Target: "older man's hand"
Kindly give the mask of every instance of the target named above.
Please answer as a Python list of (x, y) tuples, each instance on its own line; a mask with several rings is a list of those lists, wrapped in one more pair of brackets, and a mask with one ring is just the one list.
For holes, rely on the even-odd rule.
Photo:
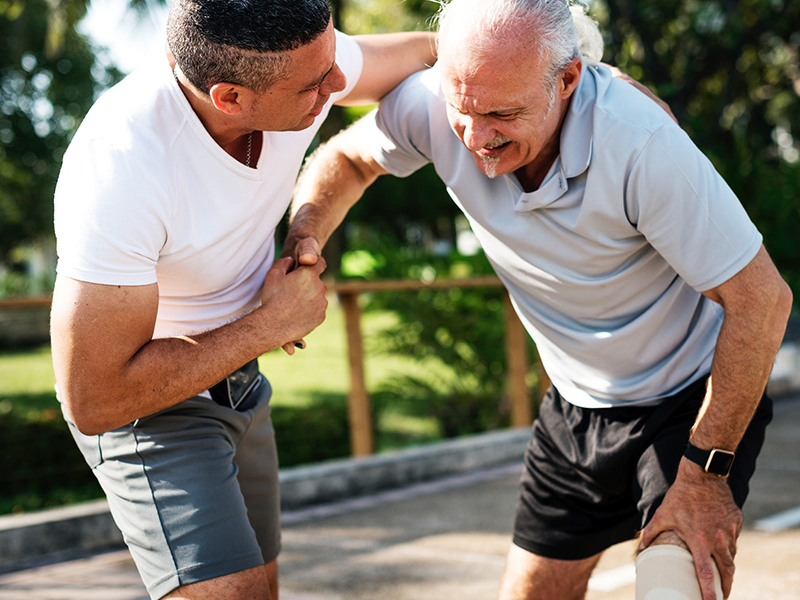
[(705, 474), (698, 466), (683, 458), (680, 465), (677, 477), (651, 521), (642, 531), (639, 551), (655, 543), (667, 543), (682, 542), (692, 554), (704, 600), (716, 600), (714, 576), (712, 561), (716, 563), (720, 575), (723, 594), (726, 599), (731, 590), (735, 566), (734, 559), (742, 522), (742, 513), (735, 503), (726, 480)]

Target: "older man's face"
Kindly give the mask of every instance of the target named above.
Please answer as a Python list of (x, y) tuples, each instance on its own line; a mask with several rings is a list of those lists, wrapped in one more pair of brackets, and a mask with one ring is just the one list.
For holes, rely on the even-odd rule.
[(512, 42), (495, 44), (488, 56), (471, 56), (463, 51), (462, 45), (444, 39), (440, 42), (439, 59), (448, 118), (453, 131), (472, 154), (479, 169), (490, 177), (511, 173), (530, 165), (557, 150), (561, 115), (558, 102), (554, 102), (554, 91), (544, 84), (546, 64), (533, 49), (521, 49)]

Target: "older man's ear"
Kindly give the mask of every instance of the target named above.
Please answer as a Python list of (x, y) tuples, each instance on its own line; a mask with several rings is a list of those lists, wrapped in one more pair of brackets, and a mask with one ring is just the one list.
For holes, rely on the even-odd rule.
[(565, 69), (561, 73), (559, 80), (560, 87), (557, 91), (565, 101), (574, 91), (577, 87), (579, 82), (583, 64), (578, 57), (572, 59)]

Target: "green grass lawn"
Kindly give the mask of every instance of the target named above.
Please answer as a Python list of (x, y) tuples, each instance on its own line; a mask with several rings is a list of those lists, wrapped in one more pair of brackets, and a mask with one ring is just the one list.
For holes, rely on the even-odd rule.
[[(278, 349), (259, 358), (260, 369), (269, 379), (273, 388), (272, 404), (278, 411), (281, 406), (310, 407), (319, 402), (334, 401), (345, 402), (349, 386), (349, 372), (345, 328), (343, 314), (336, 300), (331, 298), (326, 321), (306, 338), (307, 347), (291, 356)], [(54, 379), (49, 346), (30, 349), (0, 352), (0, 416), (10, 414), (29, 421), (39, 421), (60, 418), (54, 392)], [(376, 333), (393, 322), (390, 314), (365, 314), (362, 318), (362, 332), (366, 348), (365, 371), (368, 389), (373, 390), (392, 375), (416, 369), (418, 365), (411, 360), (370, 352), (371, 341)], [(432, 420), (389, 410), (382, 411), (379, 425), (378, 448), (382, 450), (401, 445), (403, 436), (408, 436), (410, 440), (426, 441), (437, 437), (437, 426)]]
[(0, 351), (0, 416), (12, 413), (21, 418), (32, 420), (40, 420), (50, 418), (57, 414), (57, 405), (54, 389), (55, 380), (53, 372), (49, 345), (36, 348), (17, 351)]
[[(13, 351), (0, 351), (0, 432), (7, 447), (16, 450), (0, 455), (0, 513), (21, 512), (67, 504), (101, 496), (100, 490), (70, 437), (54, 393), (54, 380), (49, 345)], [(272, 405), (280, 456), (284, 466), (346, 455), (349, 451), (346, 404), (349, 385), (349, 371), (343, 314), (336, 300), (332, 297), (326, 322), (306, 338), (307, 348), (289, 356), (279, 349), (259, 358), (260, 369), (270, 380), (274, 391)], [(430, 417), (414, 415), (392, 407), (376, 411), (376, 450), (380, 452), (439, 439), (439, 425)], [(368, 389), (374, 389), (393, 374), (419, 367), (414, 361), (369, 352), (370, 341), (378, 330), (392, 324), (391, 314), (363, 315), (362, 331), (367, 349), (365, 367)]]

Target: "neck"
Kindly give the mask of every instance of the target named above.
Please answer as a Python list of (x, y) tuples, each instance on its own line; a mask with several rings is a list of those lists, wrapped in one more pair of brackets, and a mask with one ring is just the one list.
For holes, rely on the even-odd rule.
[(209, 96), (196, 89), (185, 77), (176, 65), (174, 70), (175, 78), (181, 90), (201, 123), (215, 142), (230, 154), (236, 156), (231, 150), (231, 146), (236, 147), (242, 137), (250, 134), (252, 130), (241, 127), (231, 116), (224, 113), (215, 106)]

